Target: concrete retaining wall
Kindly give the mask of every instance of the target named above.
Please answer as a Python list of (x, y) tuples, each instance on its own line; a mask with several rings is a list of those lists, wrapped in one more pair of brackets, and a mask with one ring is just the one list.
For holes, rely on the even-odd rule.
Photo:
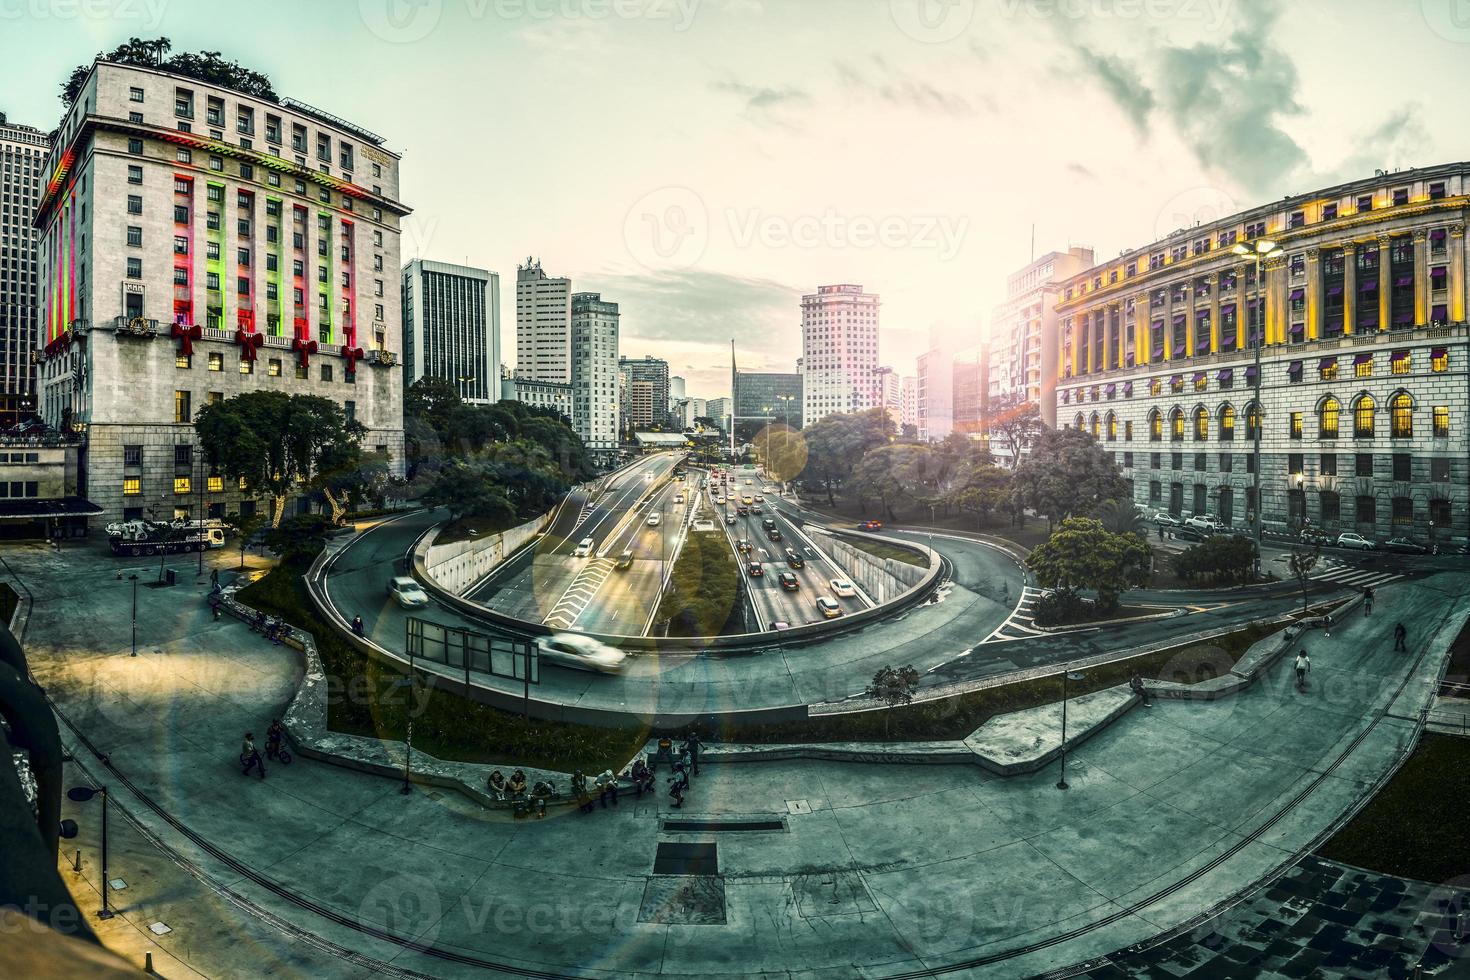
[[(463, 595), (474, 585), (482, 580), (503, 562), (507, 556), (513, 554), (544, 530), (556, 510), (515, 528), (481, 538), (444, 544), (429, 542), (424, 557), (426, 572), (444, 588), (458, 595)], [(437, 535), (439, 529), (435, 528), (430, 534)]]
[(926, 576), (929, 569), (892, 559), (879, 558), (841, 539), (831, 532), (807, 525), (802, 530), (845, 571), (851, 579), (877, 603), (882, 604), (917, 586)]

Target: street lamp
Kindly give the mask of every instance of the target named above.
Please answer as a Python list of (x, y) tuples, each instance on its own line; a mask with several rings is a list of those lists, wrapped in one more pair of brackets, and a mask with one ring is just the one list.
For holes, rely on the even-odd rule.
[[(131, 632), (131, 657), (137, 657), (136, 639), (137, 589), (138, 577), (137, 573), (129, 573), (128, 578), (132, 584)], [(117, 577), (121, 580), (122, 576), (120, 572)]]
[(1082, 681), (1086, 676), (1080, 671), (1063, 671), (1063, 683), (1061, 746), (1061, 770), (1060, 777), (1056, 785), (1058, 789), (1064, 790), (1068, 789), (1069, 785), (1066, 780), (1067, 745), (1067, 716), (1068, 694), (1068, 681)]
[(115, 916), (108, 904), (108, 806), (109, 794), (106, 786), (95, 787), (87, 786), (76, 786), (67, 791), (67, 796), (71, 801), (80, 803), (89, 801), (99, 794), (102, 798), (101, 885), (102, 907), (98, 912), (98, 917), (105, 920)]
[[(1238, 242), (1232, 250), (1237, 255), (1250, 258), (1254, 261), (1255, 283), (1255, 311), (1261, 322), (1258, 330), (1252, 330), (1252, 323), (1248, 322), (1247, 327), (1254, 351), (1255, 392), (1254, 397), (1256, 422), (1254, 426), (1252, 451), (1253, 469), (1253, 530), (1258, 555), (1262, 542), (1262, 526), (1263, 504), (1261, 493), (1261, 433), (1264, 421), (1264, 378), (1261, 368), (1261, 352), (1264, 345), (1265, 311), (1262, 289), (1264, 261), (1282, 255), (1282, 250), (1270, 239), (1261, 238), (1248, 245)], [(1251, 321), (1257, 317), (1247, 317)]]
[(411, 761), (413, 720), (415, 665), (414, 666), (415, 648), (411, 641), (407, 646), (409, 660), (408, 665), (408, 676), (406, 680), (409, 694), (405, 747), (406, 745), (403, 782), (400, 791), (405, 796), (411, 792)]
[(196, 447), (200, 468), (200, 480), (197, 494), (198, 504), (197, 521), (199, 538), (198, 545), (198, 567), (197, 576), (202, 579), (203, 573), (203, 562), (205, 546), (203, 530), (205, 513), (204, 493), (207, 476), (205, 469), (205, 448), (201, 445)]

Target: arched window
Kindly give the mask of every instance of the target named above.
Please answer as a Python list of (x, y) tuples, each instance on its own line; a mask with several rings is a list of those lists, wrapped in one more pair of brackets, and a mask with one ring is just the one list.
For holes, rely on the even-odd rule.
[(1340, 402), (1334, 397), (1329, 395), (1321, 404), (1319, 411), (1319, 439), (1335, 439), (1339, 436)]
[(1196, 441), (1205, 441), (1209, 439), (1209, 415), (1207, 411), (1204, 407), (1198, 407), (1195, 412), (1195, 437)]
[(1106, 423), (1107, 441), (1116, 441), (1118, 428), (1116, 414), (1110, 411), (1106, 417)]
[(1234, 408), (1228, 404), (1221, 408), (1219, 416), (1219, 437), (1221, 441), (1233, 441), (1236, 417)]
[(1246, 408), (1246, 438), (1254, 440), (1259, 429), (1260, 423), (1260, 415), (1258, 403), (1252, 401)]
[(1150, 441), (1158, 442), (1162, 440), (1162, 417), (1160, 413), (1157, 409), (1152, 409), (1149, 414)]
[(1177, 407), (1172, 410), (1170, 417), (1171, 441), (1183, 441), (1185, 434), (1185, 419), (1184, 414), (1180, 408)]
[(1100, 421), (1098, 413), (1094, 412), (1091, 416), (1090, 423), (1090, 429), (1092, 436), (1096, 439), (1100, 437)]
[(1079, 412), (1075, 419), (1074, 427), (1079, 431), (1086, 431), (1085, 426), (1085, 419), (1083, 414)]
[(1354, 405), (1354, 435), (1358, 438), (1370, 438), (1374, 437), (1376, 403), (1370, 395), (1364, 394), (1358, 398)]
[(1391, 397), (1389, 405), (1391, 422), (1391, 438), (1410, 438), (1413, 434), (1413, 400), (1406, 392), (1399, 392)]

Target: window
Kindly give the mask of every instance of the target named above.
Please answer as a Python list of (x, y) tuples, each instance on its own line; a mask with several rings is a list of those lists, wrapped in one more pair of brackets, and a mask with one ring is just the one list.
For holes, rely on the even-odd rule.
[(1449, 434), (1450, 421), (1449, 416), (1449, 410), (1447, 406), (1434, 406), (1432, 410), (1433, 434), (1434, 438), (1447, 438)]
[(1150, 481), (1149, 488), (1149, 501), (1156, 503), (1161, 502), (1161, 484), (1159, 480)]
[(143, 180), (142, 167), (135, 165), (128, 165), (128, 183), (133, 184), (142, 184)]
[(1319, 439), (1336, 439), (1339, 433), (1340, 403), (1335, 397), (1329, 396), (1322, 402), (1319, 412)]
[(1374, 434), (1375, 413), (1376, 403), (1370, 395), (1361, 395), (1354, 406), (1354, 436), (1360, 438), (1372, 438)]
[(1322, 219), (1325, 221), (1335, 220), (1338, 216), (1338, 204), (1335, 202), (1323, 204)]
[(126, 259), (126, 274), (129, 279), (142, 279), (142, 262), (140, 258), (130, 257)]
[(174, 416), (176, 424), (186, 424), (192, 421), (191, 402), (191, 392), (184, 390), (176, 390), (174, 402)]
[(1338, 379), (1338, 365), (1335, 358), (1324, 359), (1319, 365), (1319, 380), (1326, 381), (1332, 381)]
[(1319, 471), (1322, 476), (1337, 476), (1337, 458), (1335, 454), (1321, 454), (1319, 460)]
[(273, 358), (268, 361), (268, 376), (273, 377), (278, 377), (281, 375), (282, 361), (277, 358)]
[(173, 240), (173, 250), (175, 254), (183, 255), (187, 255), (189, 250), (189, 239), (185, 236), (175, 236)]
[(309, 378), (307, 366), (297, 363), (295, 366), (295, 378), (304, 380)]
[(1288, 469), (1289, 475), (1302, 475), (1304, 472), (1304, 454), (1296, 453), (1288, 454)]
[(1132, 441), (1133, 437), (1133, 423), (1131, 419), (1124, 422), (1124, 437), (1125, 441)]
[(1358, 453), (1355, 457), (1355, 476), (1372, 478), (1374, 471), (1374, 456), (1370, 453)]
[(1195, 410), (1195, 439), (1198, 441), (1204, 441), (1209, 439), (1209, 414), (1205, 408), (1200, 407)]
[(173, 482), (175, 495), (183, 495), (191, 493), (191, 478), (188, 476), (176, 476)]
[(323, 381), (333, 381), (333, 374), (332, 365), (323, 362), (320, 367), (320, 379)]
[(173, 268), (173, 284), (186, 287), (189, 283), (189, 268), (181, 266)]
[(1157, 470), (1161, 467), (1161, 453), (1157, 452), (1152, 452), (1150, 455), (1150, 468)]
[(254, 366), (255, 362), (242, 357), (239, 362), (239, 372), (243, 375), (249, 375), (254, 373)]
[(123, 458), (124, 466), (141, 466), (142, 460), (142, 445), (123, 445)]
[(1171, 413), (1170, 420), (1171, 441), (1183, 441), (1185, 434), (1185, 421), (1183, 411), (1176, 407)]
[(217, 475), (209, 475), (207, 479), (207, 491), (211, 493), (218, 493), (223, 491), (223, 480), (221, 476)]
[(1431, 371), (1435, 373), (1443, 373), (1448, 371), (1448, 353), (1447, 348), (1435, 348), (1431, 350)]
[(1431, 459), (1431, 482), (1442, 483), (1450, 481), (1451, 472), (1450, 459), (1447, 457), (1435, 457)]
[(222, 371), (223, 358), (221, 353), (208, 353), (208, 370), (214, 372)]
[(1171, 455), (1171, 470), (1176, 471), (1182, 470), (1183, 466), (1183, 452), (1173, 452)]
[(141, 495), (141, 478), (137, 476), (124, 476), (122, 492), (126, 496)]
[(138, 195), (129, 195), (127, 199), (127, 213), (132, 214), (139, 215), (143, 213), (142, 197)]
[(1368, 212), (1373, 210), (1373, 195), (1364, 195), (1357, 198), (1356, 204), (1358, 212)]
[(1203, 453), (1194, 454), (1193, 468), (1195, 472), (1207, 472), (1208, 469), (1207, 454)]
[(134, 155), (143, 155), (143, 141), (140, 139), (129, 139), (128, 144), (127, 153)]
[(1247, 406), (1246, 415), (1246, 435), (1248, 439), (1255, 439), (1260, 425), (1259, 407), (1255, 402)]
[(127, 229), (127, 245), (134, 247), (142, 246), (142, 231), (141, 227), (135, 226), (129, 226)]
[(1392, 458), (1392, 479), (1398, 482), (1407, 482), (1411, 480), (1412, 472), (1412, 455), (1405, 453), (1395, 453)]
[(1399, 206), (1407, 204), (1409, 200), (1409, 193), (1407, 189), (1395, 189), (1392, 193), (1392, 202), (1395, 206)]
[(1218, 468), (1221, 473), (1229, 473), (1233, 472), (1233, 454), (1228, 452), (1223, 452), (1218, 455)]
[(1411, 438), (1413, 434), (1413, 404), (1412, 399), (1406, 392), (1400, 392), (1392, 397), (1389, 403), (1392, 438)]
[(1291, 439), (1300, 440), (1303, 436), (1303, 424), (1301, 412), (1291, 412), (1289, 418), (1289, 435)]
[(190, 355), (180, 353), (176, 355), (176, 368), (187, 369), (191, 368), (192, 359)]
[(1428, 188), (1428, 195), (1431, 200), (1438, 200), (1443, 199), (1446, 195), (1446, 184), (1443, 182), (1436, 182), (1430, 184)]
[(1358, 378), (1367, 378), (1372, 377), (1373, 371), (1373, 359), (1371, 355), (1360, 355), (1354, 359), (1354, 376)]
[(189, 466), (192, 462), (192, 447), (188, 444), (176, 444), (174, 447), (174, 462), (175, 466)]

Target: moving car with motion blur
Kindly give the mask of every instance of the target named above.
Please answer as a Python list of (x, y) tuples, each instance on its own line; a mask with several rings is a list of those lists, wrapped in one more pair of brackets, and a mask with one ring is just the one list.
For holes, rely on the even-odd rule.
[(562, 633), (539, 639), (537, 645), (540, 658), (546, 661), (569, 667), (608, 674), (618, 674), (624, 670), (627, 657), (626, 653), (589, 637), (576, 634)]
[(830, 580), (829, 585), (834, 595), (843, 598), (852, 598), (856, 597), (856, 591), (855, 587), (851, 581), (843, 578), (834, 578)]
[[(1396, 537), (1386, 541), (1383, 545), (1384, 550), (1407, 554), (1413, 554), (1424, 555), (1432, 553), (1431, 548), (1407, 537)], [(1433, 553), (1438, 553), (1436, 548)]]
[(417, 581), (410, 577), (402, 576), (391, 579), (387, 588), (388, 595), (395, 599), (399, 606), (406, 608), (415, 608), (424, 606), (428, 604), (429, 598)]

